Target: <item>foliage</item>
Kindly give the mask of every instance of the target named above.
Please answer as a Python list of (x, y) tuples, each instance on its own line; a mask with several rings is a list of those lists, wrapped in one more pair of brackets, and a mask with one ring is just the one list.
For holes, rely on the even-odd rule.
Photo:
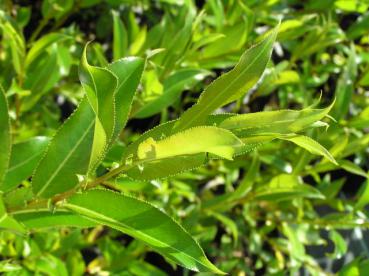
[[(36, 1), (28, 6), (7, 0), (0, 3), (0, 145), (0, 256), (0, 271), (10, 275), (82, 275), (86, 274), (145, 275), (189, 274), (191, 270), (203, 275), (228, 273), (232, 275), (258, 274), (279, 275), (307, 272), (313, 275), (329, 275), (334, 272), (344, 275), (365, 275), (368, 271), (369, 252), (350, 260), (345, 257), (350, 248), (341, 229), (363, 230), (368, 227), (369, 112), (368, 79), (369, 4), (364, 1), (237, 1), (215, 0), (200, 4), (190, 0), (179, 1), (51, 0)], [(323, 248), (330, 260), (344, 259), (345, 264), (331, 271), (326, 270), (311, 250), (315, 247)]]

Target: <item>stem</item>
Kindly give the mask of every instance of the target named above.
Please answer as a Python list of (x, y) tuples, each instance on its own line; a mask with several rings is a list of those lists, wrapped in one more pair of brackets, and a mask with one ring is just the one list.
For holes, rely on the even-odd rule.
[[(26, 206), (11, 208), (7, 211), (10, 213), (17, 212), (23, 210), (31, 209), (35, 209), (47, 207), (50, 201), (53, 204), (55, 204), (66, 199), (74, 194), (78, 191), (78, 186), (72, 189), (60, 194), (56, 195), (50, 199), (34, 199), (26, 203)], [(136, 165), (136, 162), (131, 165), (123, 165), (116, 168), (110, 171), (104, 175), (97, 178), (84, 186), (84, 191), (95, 187), (109, 179), (123, 172), (128, 170)]]

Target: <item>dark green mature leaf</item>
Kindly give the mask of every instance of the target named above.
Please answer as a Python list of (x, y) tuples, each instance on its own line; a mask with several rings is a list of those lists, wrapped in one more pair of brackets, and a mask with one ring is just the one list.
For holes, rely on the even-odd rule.
[(0, 149), (1, 147), (0, 154), (0, 191), (3, 187), (3, 181), (6, 171), (8, 167), (11, 151), (11, 142), (10, 125), (10, 121), (8, 111), (8, 105), (5, 93), (3, 89), (0, 84)]
[(48, 209), (31, 209), (12, 213), (15, 219), (23, 224), (28, 228), (33, 229), (45, 228), (54, 227), (67, 227), (65, 226), (74, 227), (79, 227), (83, 228), (92, 227), (96, 226), (96, 224), (85, 218), (69, 211), (63, 210), (59, 210), (52, 212)]
[(42, 155), (48, 144), (50, 140), (48, 137), (41, 136), (39, 137), (35, 137), (20, 143), (14, 144), (13, 146), (8, 169), (7, 169), (4, 181), (2, 185), (2, 190), (6, 192), (14, 188), (24, 180), (32, 174), (42, 156)]
[(142, 58), (134, 57), (128, 57), (116, 61), (108, 65), (107, 69), (113, 72), (118, 78), (118, 85), (115, 94), (115, 122), (116, 122), (112, 139), (112, 143), (115, 140), (125, 126), (130, 112), (133, 99), (144, 69), (145, 62)]
[(103, 224), (123, 232), (145, 242), (157, 251), (175, 262), (180, 264), (189, 269), (197, 271), (207, 271), (222, 274), (206, 257), (203, 251), (197, 242), (178, 224), (172, 219), (164, 213), (150, 204), (132, 197), (126, 196), (106, 190), (91, 190), (84, 193), (72, 196), (64, 206), (69, 209), (88, 218), (95, 222)]
[(204, 123), (208, 115), (215, 111), (218, 108), (239, 98), (255, 85), (258, 80), (261, 76), (270, 58), (272, 48), (278, 32), (278, 28), (276, 28), (269, 36), (260, 43), (251, 48), (244, 53), (237, 64), (234, 69), (220, 77), (208, 86), (201, 95), (197, 103), (189, 109), (183, 114), (174, 128), (176, 132), (196, 125), (200, 125)]
[(94, 134), (95, 114), (86, 98), (84, 98), (77, 109), (62, 126), (52, 139), (46, 151), (45, 155), (40, 162), (36, 170), (32, 179), (32, 185), (34, 193), (38, 196), (45, 197), (50, 197), (58, 193), (63, 192), (76, 186), (79, 183), (77, 175), (85, 175), (88, 171)]

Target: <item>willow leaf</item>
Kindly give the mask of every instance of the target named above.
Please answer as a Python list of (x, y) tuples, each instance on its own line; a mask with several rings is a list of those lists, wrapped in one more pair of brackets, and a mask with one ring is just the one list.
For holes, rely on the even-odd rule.
[(290, 136), (282, 136), (278, 138), (282, 139), (287, 140), (294, 143), (310, 152), (310, 153), (322, 156), (326, 158), (331, 162), (336, 165), (338, 165), (338, 164), (334, 158), (329, 152), (327, 149), (326, 149), (316, 141), (310, 138), (310, 137), (299, 135), (294, 135)]
[(6, 192), (14, 188), (24, 180), (28, 177), (31, 176), (39, 161), (50, 140), (48, 137), (41, 136), (29, 139), (23, 142), (17, 143), (13, 145), (10, 159), (9, 168), (7, 169), (4, 181), (2, 185), (2, 190)]
[(91, 190), (84, 193), (73, 195), (63, 206), (93, 221), (113, 228), (123, 232), (146, 243), (161, 254), (181, 265), (189, 269), (197, 271), (205, 271), (222, 274), (206, 257), (203, 251), (197, 242), (183, 228), (167, 215), (149, 203), (127, 196), (105, 190)]
[(90, 161), (91, 152), (94, 136), (95, 114), (86, 98), (84, 98), (77, 109), (61, 127), (51, 141), (44, 156), (37, 167), (32, 180), (32, 185), (34, 193), (38, 196), (45, 197), (49, 197), (75, 187), (78, 183), (77, 175), (84, 175), (87, 173)]
[(324, 118), (330, 111), (334, 104), (334, 101), (331, 105), (323, 109), (318, 109), (308, 108), (301, 110), (290, 110), (268, 111), (237, 115), (231, 117), (226, 119), (219, 124), (219, 126), (233, 131), (237, 131), (237, 136), (244, 136), (267, 133), (280, 133), (282, 134), (299, 132), (306, 128), (311, 126), (318, 121)]
[(8, 166), (11, 152), (11, 143), (10, 124), (10, 120), (8, 110), (8, 105), (5, 93), (2, 87), (0, 85), (0, 125), (1, 129), (0, 130), (0, 149), (1, 147), (0, 154), (0, 187), (2, 191), (3, 185), (2, 183)]
[(201, 95), (197, 103), (189, 109), (182, 115), (174, 129), (176, 131), (183, 130), (196, 125), (202, 125), (205, 121), (207, 116), (213, 112), (218, 108), (239, 98), (255, 85), (261, 76), (270, 58), (273, 45), (277, 35), (277, 27), (270, 35), (261, 42), (248, 50), (243, 54), (238, 63), (231, 71), (221, 76), (208, 86)]
[[(210, 126), (201, 126), (192, 128), (157, 141), (151, 137), (142, 142), (138, 147), (137, 154), (138, 160), (143, 161), (147, 160), (149, 161), (168, 158), (176, 156), (189, 155), (200, 153), (211, 153), (227, 159), (232, 159), (234, 152), (234, 147), (241, 146), (242, 142), (228, 130)], [(202, 139), (199, 137), (206, 137), (206, 139)]]

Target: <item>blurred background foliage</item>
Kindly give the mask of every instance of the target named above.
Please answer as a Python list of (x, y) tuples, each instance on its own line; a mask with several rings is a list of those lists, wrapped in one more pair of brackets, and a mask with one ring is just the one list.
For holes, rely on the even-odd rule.
[[(332, 164), (284, 141), (261, 145), (247, 155), (238, 158), (233, 162), (213, 160), (207, 166), (166, 179), (147, 182), (134, 181), (123, 177), (107, 184), (113, 189), (133, 194), (153, 202), (179, 221), (201, 244), (212, 261), (222, 270), (232, 275), (284, 275), (288, 274), (315, 275), (369, 275), (369, 251), (366, 230), (369, 226), (367, 205), (369, 201), (369, 51), (369, 1), (361, 0), (262, 0), (211, 0), (207, 1), (175, 0), (138, 1), (100, 0), (65, 0), (19, 1), (1, 0), (0, 5), (0, 83), (4, 87), (10, 106), (14, 139), (19, 142), (38, 135), (52, 136), (60, 125), (73, 111), (83, 94), (78, 79), (78, 64), (84, 45), (90, 40), (89, 61), (103, 67), (109, 62), (128, 56), (141, 56), (147, 58), (146, 68), (134, 103), (128, 127), (104, 161), (106, 167), (140, 134), (158, 124), (175, 118), (195, 102), (200, 92), (215, 78), (233, 67), (245, 49), (259, 41), (282, 20), (272, 59), (261, 80), (244, 98), (217, 111), (245, 113), (269, 110), (305, 108), (320, 101), (318, 105), (327, 106), (335, 100), (328, 128), (311, 128), (308, 133), (327, 148), (341, 165)], [(70, 228), (37, 230), (26, 237), (5, 231), (0, 231), (0, 271), (13, 275), (190, 275), (194, 273), (174, 265), (139, 242), (113, 230), (97, 227), (83, 230)], [(9, 191), (5, 196), (5, 201), (20, 195)], [(25, 180), (24, 187), (30, 186)]]

